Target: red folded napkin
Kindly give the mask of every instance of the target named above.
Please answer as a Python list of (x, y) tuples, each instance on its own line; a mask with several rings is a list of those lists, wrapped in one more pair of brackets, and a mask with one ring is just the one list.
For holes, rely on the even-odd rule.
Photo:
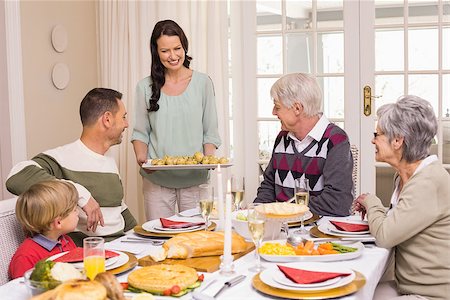
[[(67, 253), (53, 260), (55, 262), (66, 262), (68, 263), (79, 262), (83, 261), (83, 249), (82, 247), (78, 247), (76, 248), (71, 250)], [(119, 253), (107, 250), (105, 250), (105, 257), (106, 259), (118, 256), (120, 255)]]
[(205, 223), (203, 222), (199, 222), (195, 223), (191, 222), (186, 222), (169, 220), (169, 219), (160, 218), (160, 221), (164, 229), (165, 228), (173, 229), (186, 228), (195, 226), (204, 225)]
[(338, 221), (334, 221), (330, 220), (331, 225), (332, 224), (338, 229), (342, 231), (353, 232), (367, 231), (369, 230), (369, 226), (366, 224), (359, 224), (343, 222)]
[(312, 271), (297, 269), (279, 265), (277, 265), (279, 269), (283, 272), (285, 276), (294, 282), (300, 284), (309, 284), (322, 282), (331, 279), (341, 276), (347, 276), (352, 274), (350, 273), (346, 273), (324, 272)]

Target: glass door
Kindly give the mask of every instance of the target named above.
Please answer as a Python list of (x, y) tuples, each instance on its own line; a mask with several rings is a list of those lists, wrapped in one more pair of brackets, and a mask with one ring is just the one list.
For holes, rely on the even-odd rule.
[[(384, 104), (395, 102), (400, 95), (414, 94), (428, 100), (434, 108), (439, 124), (438, 134), (431, 148), (432, 154), (437, 154), (440, 160), (450, 169), (450, 63), (450, 1), (434, 0), (376, 0), (372, 1), (362, 1), (360, 9), (361, 37), (361, 45), (370, 44), (374, 51), (361, 51), (361, 65), (368, 61), (370, 62), (367, 68), (361, 68), (361, 76), (362, 82), (366, 81), (372, 88), (374, 97), (372, 98), (373, 118), (376, 122), (375, 113), (377, 108)], [(392, 176), (395, 171), (386, 164), (376, 163), (376, 194), (383, 200), (385, 204), (389, 203), (392, 187)], [(361, 137), (366, 136), (372, 137), (371, 132), (374, 128), (368, 123), (361, 126)], [(373, 172), (362, 167), (361, 182), (369, 182)], [(363, 149), (374, 149), (368, 143), (367, 139), (361, 138)]]
[[(241, 34), (242, 47), (235, 47), (235, 40), (231, 39), (231, 51), (240, 51), (234, 58), (242, 56), (242, 62), (237, 64), (231, 59), (233, 94), (241, 83), (240, 74), (246, 79), (241, 98), (246, 101), (233, 101), (233, 123), (242, 124), (234, 127), (233, 152), (237, 162), (242, 161), (248, 182), (257, 187), (256, 167), (263, 170), (270, 157), (274, 141), (280, 128), (279, 121), (271, 114), (273, 105), (269, 90), (274, 81), (284, 74), (295, 72), (306, 72), (317, 76), (323, 90), (323, 111), (330, 120), (345, 129), (349, 136), (350, 142), (359, 148), (359, 183), (356, 193), (366, 192), (377, 193), (387, 204), (390, 198), (393, 171), (388, 165), (376, 163), (374, 159), (374, 147), (371, 143), (376, 122), (376, 109), (382, 104), (395, 101), (400, 95), (415, 94), (429, 100), (434, 106), (439, 122), (439, 130), (433, 150), (450, 169), (450, 4), (448, 0), (366, 0), (362, 1), (344, 0), (257, 0), (239, 2), (243, 9), (232, 11), (242, 13), (241, 22), (232, 32)], [(364, 86), (371, 89), (368, 105), (364, 105)], [(244, 116), (240, 122), (235, 112), (242, 112)], [(231, 1), (232, 7), (238, 3)]]

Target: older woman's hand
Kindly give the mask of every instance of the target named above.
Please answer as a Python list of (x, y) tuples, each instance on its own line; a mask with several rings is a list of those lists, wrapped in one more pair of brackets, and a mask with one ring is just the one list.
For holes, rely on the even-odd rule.
[(365, 199), (366, 198), (368, 194), (366, 192), (365, 194), (361, 194), (359, 197), (354, 200), (352, 206), (353, 210), (361, 213), (362, 220), (364, 220), (366, 213), (366, 209), (363, 203), (364, 203)]

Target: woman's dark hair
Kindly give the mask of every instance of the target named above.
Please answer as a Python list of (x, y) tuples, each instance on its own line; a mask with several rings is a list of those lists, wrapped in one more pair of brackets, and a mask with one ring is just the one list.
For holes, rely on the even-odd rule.
[(151, 87), (152, 95), (150, 99), (148, 111), (157, 111), (159, 108), (158, 101), (160, 97), (162, 87), (165, 83), (165, 68), (161, 62), (158, 53), (157, 41), (162, 35), (173, 36), (178, 36), (185, 52), (185, 58), (183, 65), (188, 68), (192, 59), (193, 58), (187, 55), (188, 49), (188, 40), (181, 27), (177, 23), (172, 20), (164, 20), (156, 23), (151, 36), (150, 43), (150, 47), (152, 59), (151, 70), (151, 80), (152, 82)]

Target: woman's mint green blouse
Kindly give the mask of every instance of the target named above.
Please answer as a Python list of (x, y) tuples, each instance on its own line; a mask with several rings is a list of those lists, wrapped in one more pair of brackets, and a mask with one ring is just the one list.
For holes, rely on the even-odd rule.
[[(150, 112), (147, 111), (151, 94), (151, 78), (147, 77), (141, 80), (137, 85), (136, 89), (134, 126), (131, 140), (138, 140), (148, 144), (148, 158), (161, 158), (165, 155), (176, 156), (192, 155), (198, 151), (203, 153), (203, 145), (209, 143), (219, 147), (221, 142), (218, 132), (218, 125), (214, 91), (212, 80), (205, 74), (193, 71), (191, 80), (185, 91), (179, 96), (168, 96), (161, 91), (161, 95), (158, 101), (159, 110)], [(146, 173), (141, 169), (141, 175), (158, 185), (170, 188), (183, 188), (201, 184), (206, 182), (208, 177), (208, 171), (204, 170), (157, 171), (151, 174)]]

